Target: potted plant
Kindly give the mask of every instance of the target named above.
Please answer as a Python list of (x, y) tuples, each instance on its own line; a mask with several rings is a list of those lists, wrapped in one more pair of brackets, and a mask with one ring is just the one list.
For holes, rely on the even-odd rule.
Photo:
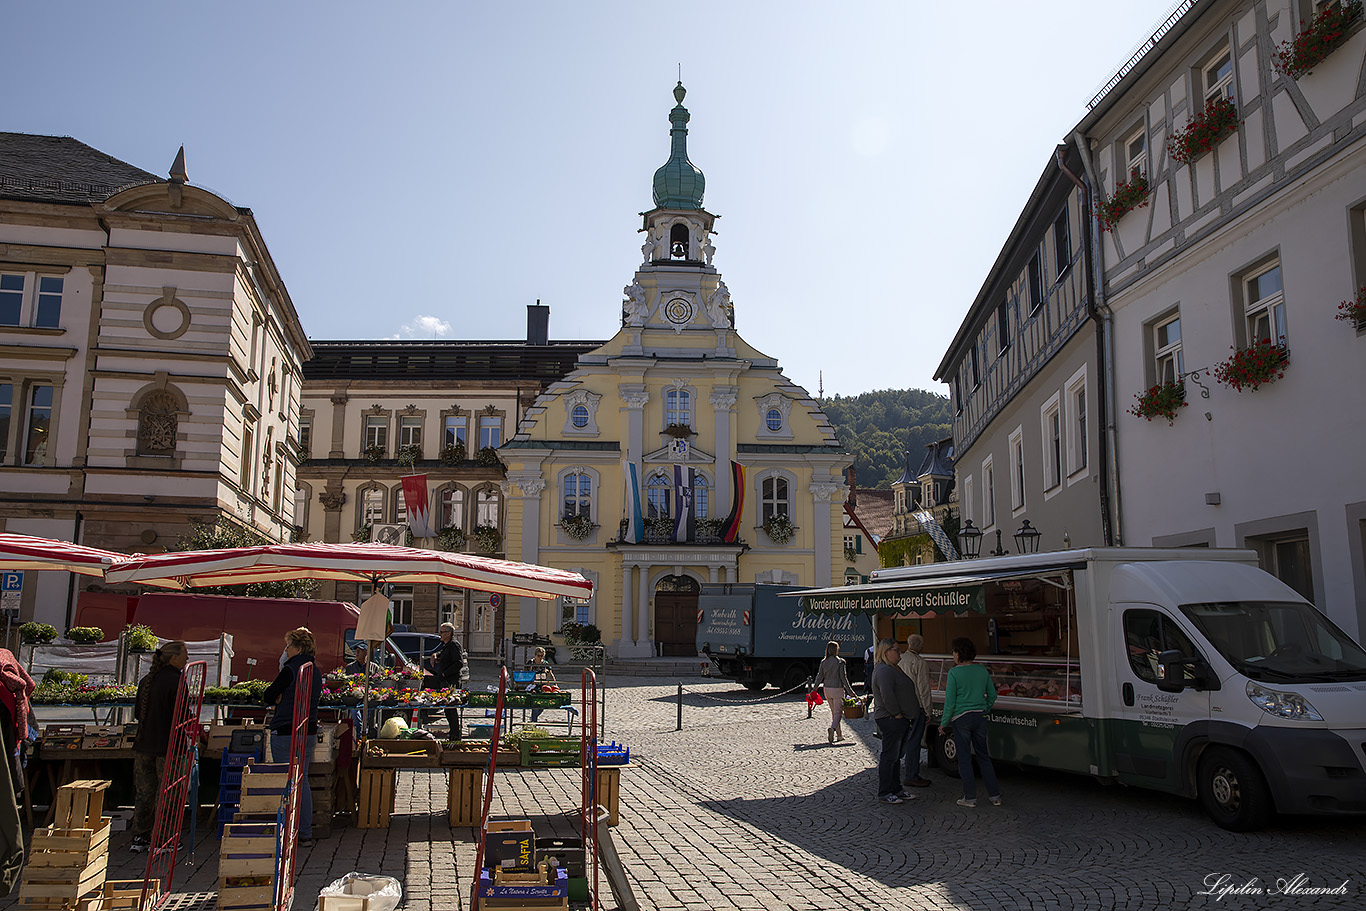
[(372, 538), (373, 523), (366, 523), (352, 533), (351, 538), (354, 543), (369, 543)]
[(1214, 378), (1222, 384), (1228, 385), (1241, 392), (1245, 386), (1255, 392), (1261, 385), (1270, 383), (1283, 377), (1285, 367), (1288, 363), (1288, 348), (1282, 344), (1274, 343), (1267, 338), (1243, 348), (1235, 348), (1232, 355), (1213, 369)]
[(396, 458), (399, 465), (405, 467), (411, 467), (421, 458), (422, 454), (421, 446), (417, 444), (408, 444), (399, 447), (396, 453)]
[(102, 629), (98, 627), (73, 627), (67, 630), (66, 636), (69, 640), (81, 644), (95, 644), (103, 641), (104, 637), (104, 633)]
[(456, 466), (465, 461), (467, 457), (467, 452), (465, 444), (463, 440), (458, 440), (452, 444), (447, 445), (443, 447), (440, 453), (440, 461), (447, 466)]
[(146, 652), (153, 651), (160, 645), (156, 634), (146, 625), (139, 624), (127, 627), (122, 635), (129, 652)]
[(372, 444), (364, 448), (363, 452), (363, 456), (366, 461), (371, 464), (376, 464), (384, 458), (386, 453), (384, 445)]
[(674, 519), (666, 514), (658, 514), (649, 518), (645, 522), (645, 538), (648, 543), (668, 543), (671, 539), (674, 528)]
[(1149, 422), (1155, 417), (1163, 417), (1171, 425), (1180, 408), (1186, 407), (1184, 383), (1171, 381), (1157, 384), (1140, 394), (1135, 394), (1136, 402), (1126, 411)]
[(1295, 35), (1293, 39), (1281, 43), (1276, 52), (1275, 68), (1287, 77), (1297, 80), (1303, 75), (1307, 75), (1333, 51), (1346, 37), (1350, 23), (1361, 14), (1363, 6), (1361, 0), (1350, 1), (1328, 6), (1307, 23), (1301, 20), (1302, 30)]
[(1354, 298), (1342, 301), (1339, 306), (1335, 319), (1351, 322), (1357, 330), (1366, 329), (1366, 285), (1363, 285), (1357, 292)]
[(55, 627), (49, 624), (36, 622), (26, 622), (19, 627), (19, 634), (23, 644), (36, 645), (51, 643), (57, 637), (57, 631)]
[(1135, 167), (1131, 172), (1129, 180), (1118, 184), (1113, 194), (1107, 199), (1097, 203), (1095, 214), (1102, 224), (1102, 230), (1109, 232), (1114, 231), (1121, 217), (1136, 208), (1146, 207), (1148, 203), (1149, 183), (1139, 168)]
[(664, 433), (672, 437), (679, 438), (686, 438), (693, 434), (692, 428), (687, 424), (671, 423), (664, 428)]
[(858, 554), (852, 546), (844, 546), (844, 555), (847, 562), (853, 563), (857, 563)]
[(587, 514), (580, 513), (565, 516), (561, 519), (560, 526), (564, 533), (572, 539), (581, 541), (585, 540), (592, 535), (597, 526)]
[(436, 537), (437, 549), (447, 552), (458, 552), (464, 547), (466, 538), (464, 531), (459, 526), (450, 525), (439, 530)]
[(501, 467), (502, 463), (498, 457), (496, 450), (492, 447), (482, 447), (476, 454), (475, 460), (478, 465), (482, 467)]
[(1183, 129), (1174, 133), (1168, 144), (1168, 151), (1174, 161), (1181, 164), (1189, 164), (1213, 147), (1226, 136), (1236, 130), (1240, 122), (1237, 109), (1232, 100), (1222, 94), (1209, 100), (1204, 109), (1193, 116), (1189, 124)]
[(591, 661), (595, 659), (598, 646), (601, 642), (601, 631), (593, 623), (580, 623), (573, 621), (564, 621), (559, 632), (563, 637), (566, 645), (569, 649), (572, 659), (580, 661)]
[(790, 542), (794, 536), (797, 528), (788, 516), (780, 514), (776, 514), (767, 519), (762, 525), (764, 532), (773, 543), (779, 545), (784, 545)]
[(501, 532), (496, 526), (488, 525), (478, 525), (473, 529), (472, 537), (476, 548), (482, 553), (495, 553), (501, 545)]
[(695, 520), (695, 539), (697, 543), (721, 543), (725, 523), (723, 519), (717, 518), (703, 518)]

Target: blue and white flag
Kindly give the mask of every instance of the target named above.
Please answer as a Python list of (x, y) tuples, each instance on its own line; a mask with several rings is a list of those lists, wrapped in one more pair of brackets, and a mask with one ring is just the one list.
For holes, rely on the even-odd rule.
[(927, 510), (919, 510), (912, 513), (925, 531), (939, 547), (942, 552), (949, 561), (956, 561), (960, 559), (959, 554), (947, 535), (935, 519), (932, 513)]
[(675, 519), (672, 540), (676, 542), (684, 542), (692, 540), (694, 536), (694, 519), (693, 496), (694, 468), (674, 465), (674, 495)]
[(628, 543), (641, 543), (643, 539), (644, 524), (642, 512), (637, 466), (632, 462), (627, 462), (624, 469), (626, 515), (628, 523), (624, 539)]

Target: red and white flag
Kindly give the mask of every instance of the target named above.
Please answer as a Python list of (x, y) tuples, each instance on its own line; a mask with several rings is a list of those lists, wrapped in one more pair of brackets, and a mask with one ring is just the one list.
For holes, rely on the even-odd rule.
[(432, 528), (429, 501), (427, 494), (426, 474), (405, 475), (401, 478), (407, 521), (412, 534), (417, 538), (434, 538), (437, 532)]

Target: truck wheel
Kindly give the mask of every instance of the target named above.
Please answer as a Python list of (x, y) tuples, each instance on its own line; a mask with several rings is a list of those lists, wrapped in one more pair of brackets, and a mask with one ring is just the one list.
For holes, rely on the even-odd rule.
[(784, 672), (783, 681), (783, 690), (791, 690), (803, 686), (807, 680), (809, 676), (807, 669), (802, 664), (790, 664)]
[(1274, 812), (1274, 806), (1268, 786), (1256, 763), (1245, 753), (1224, 747), (1211, 747), (1204, 753), (1199, 764), (1199, 793), (1206, 810), (1220, 827), (1232, 831), (1252, 831), (1264, 827)]
[(950, 777), (959, 779), (958, 756), (957, 746), (951, 735), (939, 733), (936, 726), (933, 738), (932, 752), (935, 763), (940, 770)]
[(757, 681), (751, 681), (744, 684), (745, 688), (751, 691), (756, 692), (762, 691), (766, 685), (766, 681), (759, 680)]

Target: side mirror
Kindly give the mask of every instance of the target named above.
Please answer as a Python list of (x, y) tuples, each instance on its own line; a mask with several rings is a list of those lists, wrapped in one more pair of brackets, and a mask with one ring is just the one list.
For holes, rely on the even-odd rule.
[(1173, 649), (1159, 652), (1156, 672), (1158, 689), (1164, 692), (1178, 693), (1186, 688), (1185, 673), (1185, 668), (1193, 663), (1194, 659), (1185, 658), (1180, 651)]

